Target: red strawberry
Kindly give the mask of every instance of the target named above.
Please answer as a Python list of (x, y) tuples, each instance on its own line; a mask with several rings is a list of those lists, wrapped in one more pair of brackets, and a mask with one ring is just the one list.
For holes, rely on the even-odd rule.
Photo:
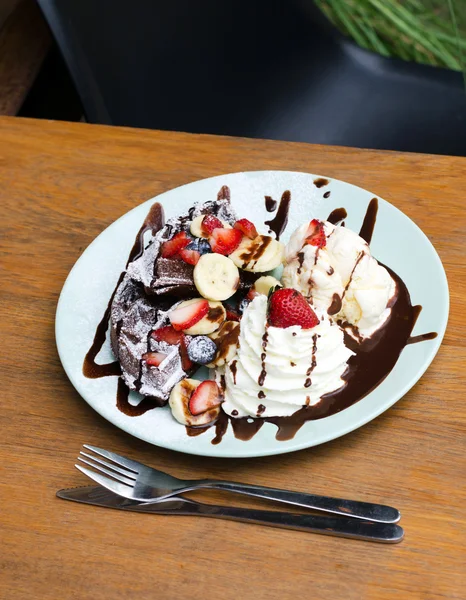
[(145, 360), (146, 364), (150, 366), (153, 366), (158, 367), (163, 360), (167, 357), (167, 354), (162, 353), (158, 352), (148, 352), (142, 355), (142, 359)]
[(213, 252), (225, 255), (231, 254), (239, 245), (244, 235), (237, 229), (215, 228), (212, 232), (211, 236), (209, 239), (210, 244)]
[(308, 244), (319, 247), (324, 247), (326, 244), (326, 238), (323, 223), (316, 219), (314, 219), (310, 222), (305, 243)]
[(242, 316), (232, 309), (228, 308), (225, 305), (226, 313), (226, 320), (231, 321), (235, 321), (239, 322)]
[(216, 217), (214, 215), (208, 214), (203, 218), (201, 225), (201, 229), (207, 234), (211, 234), (214, 229), (223, 227), (223, 223)]
[(171, 345), (179, 345), (179, 350), (181, 359), (182, 367), (185, 372), (189, 372), (193, 365), (187, 353), (187, 348), (185, 336), (181, 331), (177, 331), (171, 326), (168, 326), (152, 331), (151, 336), (158, 341), (164, 341)]
[(182, 260), (188, 264), (192, 265), (196, 265), (199, 260), (201, 255), (198, 251), (186, 249), (187, 248), (182, 248), (184, 249), (180, 250), (179, 255), (182, 259)]
[(187, 349), (186, 338), (182, 333), (182, 336), (179, 349), (182, 367), (187, 374), (193, 367), (193, 363), (189, 357)]
[(255, 226), (252, 222), (247, 219), (243, 218), (235, 222), (234, 227), (240, 231), (246, 236), (251, 239), (257, 238), (258, 234)]
[(222, 403), (223, 399), (218, 386), (215, 381), (207, 380), (201, 383), (194, 391), (188, 403), (188, 407), (191, 414), (195, 416), (205, 412), (208, 410), (220, 405)]
[(259, 295), (259, 294), (252, 286), (245, 297), (248, 300), (252, 301), (255, 297)]
[(167, 326), (156, 330), (152, 331), (151, 335), (155, 340), (160, 341), (164, 341), (171, 345), (175, 345), (180, 343), (183, 336), (181, 332), (177, 331), (171, 326)]
[(187, 235), (186, 232), (183, 231), (178, 233), (171, 239), (163, 243), (161, 247), (161, 258), (167, 258), (173, 257), (176, 255), (192, 241)]
[(286, 328), (291, 326), (298, 325), (305, 329), (311, 329), (319, 323), (318, 318), (304, 297), (300, 292), (291, 288), (287, 288), (278, 290), (272, 294), (269, 303), (268, 318), (270, 325), (281, 328)]
[(207, 299), (200, 299), (189, 304), (186, 304), (174, 309), (169, 315), (170, 322), (175, 330), (180, 331), (188, 329), (203, 318), (209, 312), (209, 305)]

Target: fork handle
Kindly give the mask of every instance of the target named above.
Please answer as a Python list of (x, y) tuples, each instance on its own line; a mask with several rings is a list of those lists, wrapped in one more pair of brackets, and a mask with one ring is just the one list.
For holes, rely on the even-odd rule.
[(379, 523), (397, 523), (401, 516), (398, 510), (390, 506), (309, 494), (234, 482), (210, 480), (196, 481), (196, 488), (216, 489), (255, 497), (301, 507), (359, 519), (368, 520)]
[(184, 514), (193, 514), (222, 519), (252, 523), (280, 528), (296, 530), (333, 536), (385, 543), (397, 543), (402, 541), (405, 532), (400, 526), (393, 523), (380, 523), (370, 522), (359, 519), (296, 514), (281, 512), (202, 504), (196, 503), (196, 506), (190, 506), (183, 509)]

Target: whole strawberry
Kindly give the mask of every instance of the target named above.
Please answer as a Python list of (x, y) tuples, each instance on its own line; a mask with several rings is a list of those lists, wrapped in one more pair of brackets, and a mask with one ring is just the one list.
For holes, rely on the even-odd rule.
[(309, 329), (315, 327), (319, 322), (318, 318), (303, 295), (299, 292), (291, 288), (279, 289), (271, 294), (269, 301), (268, 316), (269, 324), (275, 327), (282, 328), (299, 325), (304, 329)]

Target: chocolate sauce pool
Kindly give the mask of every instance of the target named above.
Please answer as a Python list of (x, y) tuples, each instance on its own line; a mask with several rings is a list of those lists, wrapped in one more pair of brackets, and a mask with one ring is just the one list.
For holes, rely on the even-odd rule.
[[(389, 268), (385, 267), (396, 282), (397, 292), (389, 319), (370, 339), (357, 341), (345, 331), (345, 344), (356, 354), (349, 359), (347, 369), (343, 375), (346, 385), (335, 392), (325, 395), (316, 406), (305, 406), (289, 417), (245, 418), (234, 418), (221, 411), (217, 420), (208, 427), (186, 428), (188, 435), (197, 436), (214, 427), (215, 435), (212, 444), (220, 443), (230, 424), (236, 438), (245, 441), (250, 440), (267, 421), (277, 426), (276, 439), (282, 441), (291, 439), (306, 421), (320, 419), (338, 413), (363, 398), (382, 382), (393, 368), (406, 345), (433, 339), (438, 335), (434, 332), (411, 337), (411, 333), (422, 308), (411, 304), (409, 293), (402, 279)], [(102, 319), (97, 327), (93, 343), (84, 360), (82, 373), (89, 378), (121, 375), (121, 370), (118, 361), (102, 365), (96, 364), (95, 359), (105, 341), (113, 298), (117, 288), (123, 277), (122, 272)], [(117, 392), (117, 408), (129, 416), (139, 416), (164, 404), (160, 399), (145, 397), (136, 406), (129, 403), (129, 389), (120, 377)], [(152, 207), (137, 236), (129, 257), (127, 264), (142, 254), (144, 233), (149, 230), (154, 234), (164, 225), (163, 207), (156, 202)], [(276, 216), (267, 223), (279, 238), (286, 226), (290, 202), (290, 194), (287, 190), (282, 196)], [(377, 198), (373, 198), (369, 205), (359, 234), (369, 243), (373, 234), (378, 208)], [(329, 216), (328, 221), (338, 222), (347, 216), (344, 208), (334, 209)], [(319, 179), (313, 182), (318, 188), (328, 184), (328, 180)], [(225, 194), (223, 187), (219, 195)], [(310, 366), (309, 377), (313, 372)], [(335, 297), (335, 309), (338, 301)]]

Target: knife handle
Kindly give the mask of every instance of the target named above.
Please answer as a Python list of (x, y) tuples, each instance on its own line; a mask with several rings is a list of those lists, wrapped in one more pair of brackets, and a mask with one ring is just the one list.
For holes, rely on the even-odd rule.
[(196, 503), (196, 506), (185, 506), (183, 510), (184, 514), (194, 514), (209, 517), (256, 524), (334, 536), (384, 543), (398, 543), (403, 539), (404, 533), (403, 529), (397, 524), (379, 523), (344, 517), (319, 516), (251, 509), (201, 504)]

